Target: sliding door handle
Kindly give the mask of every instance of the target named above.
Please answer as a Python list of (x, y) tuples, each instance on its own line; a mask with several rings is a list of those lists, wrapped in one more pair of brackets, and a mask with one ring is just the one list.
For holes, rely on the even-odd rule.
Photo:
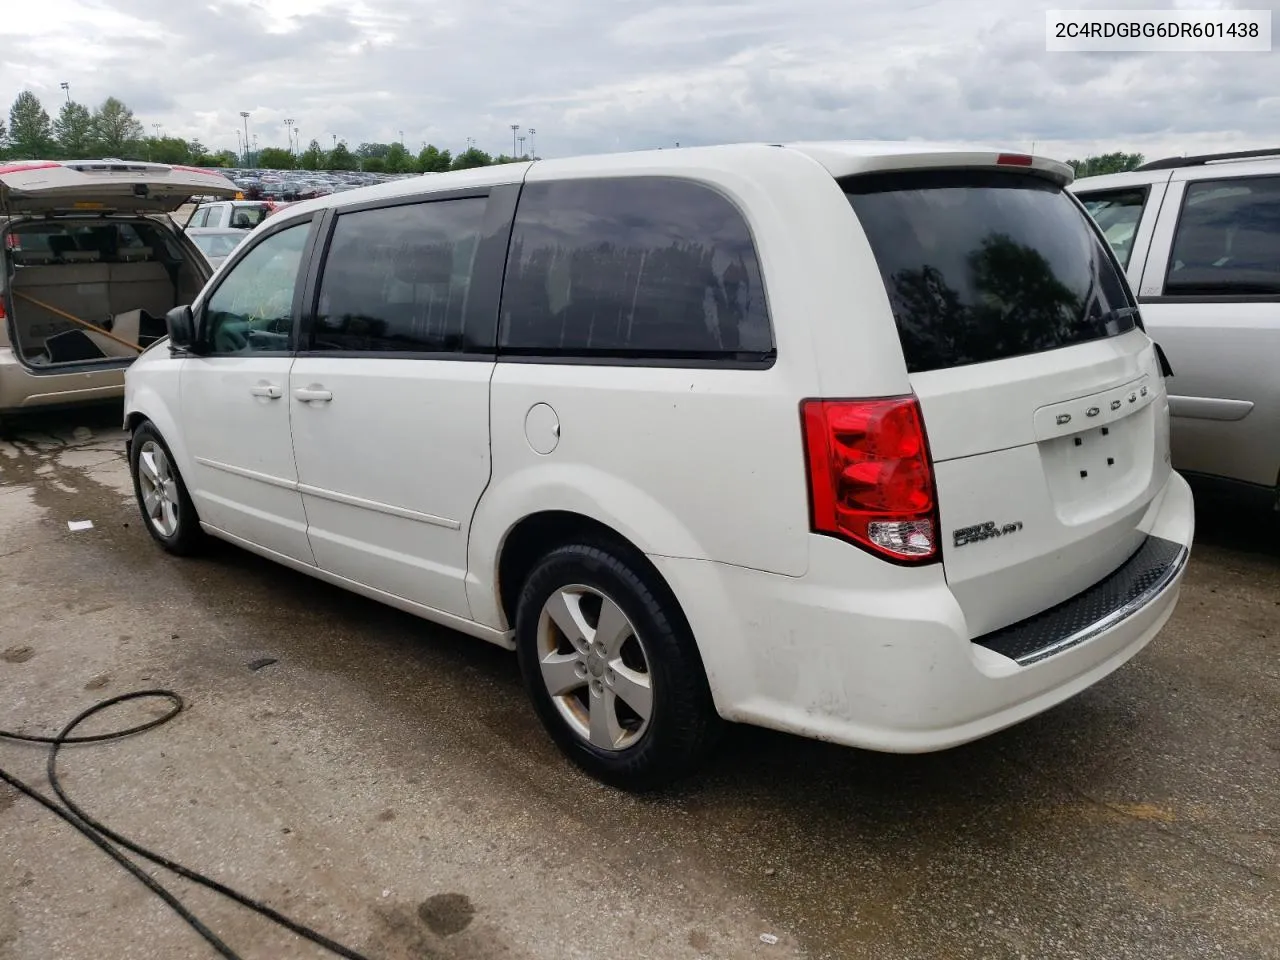
[(331, 391), (317, 386), (312, 386), (308, 387), (295, 389), (294, 394), (295, 398), (303, 402), (326, 402), (331, 401), (333, 396)]

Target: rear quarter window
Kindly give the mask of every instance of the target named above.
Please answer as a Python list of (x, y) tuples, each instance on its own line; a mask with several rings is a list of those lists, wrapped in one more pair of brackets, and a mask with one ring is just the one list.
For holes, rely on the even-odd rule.
[(507, 355), (664, 360), (767, 361), (772, 355), (773, 343), (761, 271), (751, 233), (741, 213), (731, 201), (706, 185), (668, 177), (635, 177), (528, 183), (523, 189), (515, 219), (503, 292), (499, 347)]
[(1133, 243), (1148, 194), (1148, 187), (1137, 188), (1078, 195), (1083, 204), (1097, 223), (1122, 265), (1127, 268), (1132, 255)]
[(926, 171), (860, 176), (843, 181), (844, 191), (868, 238), (886, 287), (909, 373), (1001, 360), (1070, 346), (1126, 332), (1135, 326), (1131, 298), (1112, 255), (1074, 199), (1057, 185), (1036, 176), (996, 171)]

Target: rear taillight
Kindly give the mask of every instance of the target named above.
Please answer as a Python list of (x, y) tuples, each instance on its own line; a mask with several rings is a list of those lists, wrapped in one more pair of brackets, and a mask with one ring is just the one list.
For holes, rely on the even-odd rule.
[(801, 406), (810, 485), (812, 531), (846, 539), (885, 558), (908, 563), (924, 563), (938, 559), (937, 513), (934, 477), (918, 400), (910, 396), (870, 400), (805, 400)]

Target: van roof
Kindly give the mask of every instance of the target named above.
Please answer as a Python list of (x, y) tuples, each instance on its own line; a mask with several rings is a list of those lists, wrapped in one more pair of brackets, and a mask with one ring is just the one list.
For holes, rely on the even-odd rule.
[(825, 168), (835, 178), (873, 172), (950, 167), (1007, 167), (1027, 170), (1065, 185), (1073, 179), (1072, 167), (1059, 161), (1018, 151), (983, 145), (913, 141), (850, 140), (776, 143), (755, 142), (590, 155), (512, 163), (400, 179), (302, 201), (287, 208), (290, 217), (321, 209), (426, 192), (519, 183), (535, 164), (544, 176), (561, 173), (579, 176), (588, 171), (603, 174), (641, 171), (678, 173), (684, 168), (704, 170), (717, 167), (737, 170), (770, 164), (775, 150), (804, 155)]

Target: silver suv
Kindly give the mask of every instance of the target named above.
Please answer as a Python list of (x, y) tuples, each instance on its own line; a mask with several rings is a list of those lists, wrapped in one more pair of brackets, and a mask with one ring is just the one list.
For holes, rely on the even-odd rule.
[(1173, 460), (1178, 471), (1280, 508), (1280, 149), (1155, 160), (1131, 172), (1080, 179), (1071, 187), (1097, 221), (1116, 252), (1139, 299), (1142, 318), (1151, 336), (1162, 347), (1174, 375), (1169, 382)]
[(213, 271), (206, 259), (169, 216), (194, 195), (235, 196), (237, 186), (214, 171), (131, 161), (82, 160), (0, 162), (0, 395), (0, 419), (17, 411), (122, 398), (125, 369), (146, 345), (165, 335), (164, 315), (174, 306), (192, 301)]

